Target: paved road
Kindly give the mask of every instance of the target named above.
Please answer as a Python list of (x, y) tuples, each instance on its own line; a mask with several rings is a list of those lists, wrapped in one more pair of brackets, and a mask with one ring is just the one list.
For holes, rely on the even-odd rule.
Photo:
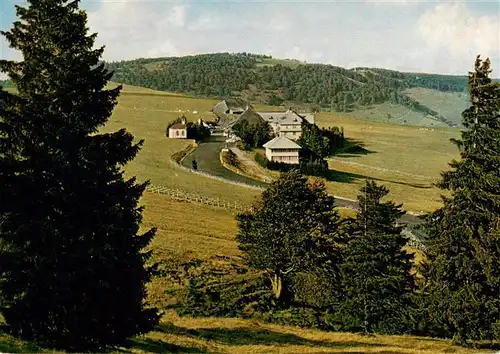
[[(211, 137), (213, 138), (209, 141), (202, 143), (183, 160), (182, 164), (186, 167), (191, 168), (193, 158), (197, 161), (199, 170), (210, 174), (237, 182), (241, 182), (263, 188), (267, 188), (268, 184), (267, 183), (243, 176), (223, 167), (220, 162), (220, 152), (225, 144), (225, 137)], [(346, 199), (340, 197), (336, 197), (336, 203), (339, 207), (343, 207), (357, 210), (358, 206), (357, 201)], [(415, 225), (422, 222), (418, 217), (410, 214), (406, 214), (401, 218), (401, 222), (409, 226)]]
[(209, 174), (231, 180), (237, 182), (244, 183), (263, 188), (267, 188), (267, 183), (256, 180), (236, 173), (222, 166), (220, 162), (220, 153), (225, 144), (224, 137), (213, 137), (209, 141), (201, 143), (196, 149), (186, 156), (182, 162), (182, 165), (188, 168), (192, 168), (192, 160), (195, 159), (198, 165), (198, 170)]
[[(341, 198), (342, 197), (336, 197), (336, 203), (339, 207), (343, 207), (358, 210), (359, 208), (358, 203), (355, 201), (350, 200)], [(400, 221), (408, 226), (411, 226), (416, 225), (422, 223), (421, 219), (414, 215), (408, 214), (406, 214), (401, 217)]]

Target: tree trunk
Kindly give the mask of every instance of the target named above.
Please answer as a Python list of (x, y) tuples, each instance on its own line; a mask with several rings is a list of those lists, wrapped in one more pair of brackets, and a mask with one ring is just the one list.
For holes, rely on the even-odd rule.
[(276, 272), (273, 277), (271, 277), (272, 290), (274, 295), (276, 299), (280, 299), (282, 293), (283, 287), (283, 282), (281, 274), (278, 273), (280, 272)]

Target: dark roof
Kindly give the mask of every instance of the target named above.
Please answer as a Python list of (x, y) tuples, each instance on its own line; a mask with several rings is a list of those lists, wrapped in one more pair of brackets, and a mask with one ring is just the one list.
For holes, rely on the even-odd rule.
[(249, 124), (255, 124), (260, 121), (265, 121), (261, 116), (250, 108), (247, 108), (235, 121), (231, 122), (231, 126), (235, 124), (239, 123), (244, 120), (248, 121)]
[(177, 123), (171, 126), (170, 127), (169, 129), (185, 129), (186, 127), (186, 125), (185, 124)]

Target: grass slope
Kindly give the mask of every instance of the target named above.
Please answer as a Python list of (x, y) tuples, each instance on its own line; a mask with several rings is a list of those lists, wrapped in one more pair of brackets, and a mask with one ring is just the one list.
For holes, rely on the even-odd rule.
[[(451, 160), (458, 157), (458, 152), (449, 139), (459, 134), (458, 129), (438, 128), (431, 129), (413, 126), (404, 126), (353, 119), (347, 115), (339, 114), (320, 113), (315, 117), (319, 126), (343, 126), (347, 137), (364, 143), (366, 148), (374, 152), (365, 155), (353, 154), (345, 154), (330, 160), (330, 167), (339, 172), (327, 184), (328, 190), (335, 195), (354, 199), (365, 177), (373, 178), (388, 186), (391, 191), (390, 197), (404, 204), (408, 211), (430, 211), (440, 206), (440, 191), (431, 185)], [(124, 127), (135, 135), (137, 139), (145, 139), (145, 143), (137, 158), (126, 166), (127, 174), (138, 176), (139, 180), (149, 179), (153, 184), (164, 185), (209, 197), (249, 204), (258, 195), (258, 191), (222, 182), (190, 173), (172, 164), (169, 160), (171, 155), (187, 147), (190, 142), (186, 140), (167, 139), (164, 134), (168, 122), (183, 114), (190, 120), (201, 118), (210, 120), (214, 117), (209, 111), (217, 100), (201, 99), (163, 94), (157, 91), (150, 95), (123, 94), (119, 99), (119, 103), (104, 131), (113, 131)], [(260, 104), (258, 109), (273, 109)], [(217, 162), (214, 157), (208, 164)]]
[(327, 182), (327, 187), (329, 191), (336, 195), (354, 199), (362, 185), (366, 177), (374, 179), (387, 186), (390, 190), (389, 198), (404, 204), (405, 209), (416, 212), (423, 211), (432, 211), (441, 205), (440, 195), (442, 191), (433, 186), (441, 171), (448, 169), (448, 163), (453, 159), (459, 157), (457, 149), (449, 140), (459, 134), (458, 130), (447, 128), (428, 128), (392, 125), (383, 123), (354, 120), (347, 116), (326, 114), (318, 114), (316, 120), (320, 126), (328, 126), (332, 125), (343, 126), (346, 136), (350, 139), (363, 142), (365, 148), (372, 153), (364, 154), (351, 154), (345, 153), (328, 160), (330, 168), (339, 172), (332, 180)]
[(468, 106), (467, 95), (463, 93), (449, 92), (443, 92), (431, 89), (417, 88), (413, 88), (406, 91), (408, 96), (420, 102), (431, 109), (435, 111), (440, 115), (448, 119), (454, 123), (460, 126), (461, 122), (461, 114)]
[[(254, 320), (231, 318), (202, 318), (180, 317), (173, 311), (167, 311), (157, 329), (145, 335), (133, 339), (128, 346), (112, 351), (119, 353), (284, 353), (339, 353), (432, 354), (443, 353), (472, 354), (480, 351), (453, 346), (449, 341), (429, 338), (406, 336), (366, 336), (358, 334), (330, 332), (269, 324)], [(191, 203), (178, 202), (161, 195), (145, 193), (141, 201), (145, 208), (143, 229), (158, 226), (158, 232), (151, 245), (155, 262), (167, 262), (173, 257), (181, 257), (185, 259), (199, 258), (203, 259), (220, 255), (237, 258), (239, 254), (234, 238), (236, 227), (233, 214), (222, 209)], [(12, 353), (19, 352), (55, 352), (40, 348), (33, 344), (21, 341), (4, 334), (0, 334), (0, 351)], [(166, 305), (169, 299), (165, 291), (168, 287), (164, 279), (156, 277), (149, 289), (151, 301), (159, 305)], [(481, 353), (491, 353), (494, 351), (481, 350)]]
[[(361, 120), (381, 122), (389, 124), (393, 124), (414, 126), (435, 127), (446, 127), (446, 125), (430, 116), (424, 114), (420, 112), (412, 110), (399, 104), (384, 103), (353, 110), (352, 112), (346, 113), (346, 115), (357, 120)], [(428, 89), (422, 89), (423, 92)]]

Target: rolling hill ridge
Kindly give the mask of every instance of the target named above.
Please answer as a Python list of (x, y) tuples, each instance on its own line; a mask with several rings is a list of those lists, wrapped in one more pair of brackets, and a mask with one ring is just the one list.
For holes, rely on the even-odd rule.
[[(443, 112), (419, 97), (440, 95), (444, 100), (441, 105), (445, 107), (448, 100), (460, 102), (460, 109), (466, 106), (467, 90), (467, 76), (458, 76), (412, 73), (406, 73), (392, 70), (362, 67), (349, 69), (331, 65), (302, 63), (296, 60), (285, 60), (275, 59), (268, 56), (243, 53), (236, 54), (226, 53), (217, 53), (181, 57), (153, 58), (105, 63), (108, 68), (114, 72), (113, 81), (165, 91), (184, 93), (198, 96), (223, 98), (240, 97), (252, 103), (264, 103), (277, 106), (282, 105), (307, 105), (309, 109), (348, 113), (382, 104), (401, 107), (419, 114), (439, 126), (457, 127), (460, 123), (460, 111), (454, 110)], [(391, 112), (383, 113), (390, 118)], [(413, 92), (420, 89), (419, 95)], [(427, 95), (421, 95), (423, 89)]]

